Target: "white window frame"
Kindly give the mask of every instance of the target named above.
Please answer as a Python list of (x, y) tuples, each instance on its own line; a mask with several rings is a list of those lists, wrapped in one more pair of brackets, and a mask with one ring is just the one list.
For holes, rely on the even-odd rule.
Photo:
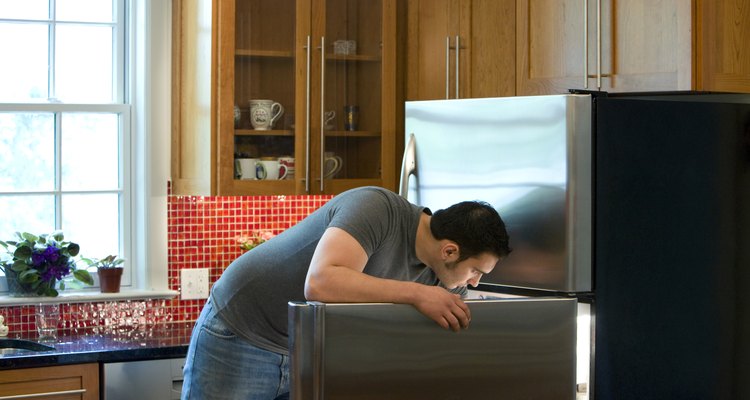
[[(61, 292), (60, 297), (47, 299), (13, 298), (0, 294), (0, 305), (26, 304), (47, 301), (59, 302), (96, 301), (103, 299), (152, 298), (172, 298), (178, 293), (168, 288), (167, 241), (167, 184), (169, 179), (171, 119), (171, 0), (132, 0), (126, 2), (126, 8), (129, 37), (126, 41), (129, 55), (127, 76), (123, 72), (124, 92), (130, 104), (97, 105), (103, 107), (125, 107), (130, 114), (128, 123), (132, 134), (129, 143), (124, 144), (128, 161), (122, 173), (129, 177), (130, 187), (124, 190), (126, 194), (121, 201), (127, 201), (131, 210), (125, 223), (124, 240), (130, 240), (129, 252), (132, 278), (130, 288), (124, 288), (119, 294), (103, 294), (89, 290), (75, 291), (68, 290)], [(75, 105), (54, 104), (40, 104), (41, 109), (62, 110)]]

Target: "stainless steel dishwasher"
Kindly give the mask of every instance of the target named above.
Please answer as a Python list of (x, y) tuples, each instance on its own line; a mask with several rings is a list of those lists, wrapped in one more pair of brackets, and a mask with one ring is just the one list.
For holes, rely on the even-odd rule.
[(151, 400), (180, 399), (183, 376), (182, 370), (185, 362), (185, 358), (163, 359), (141, 361), (110, 363), (105, 363), (103, 368), (104, 372), (104, 395), (103, 400), (130, 400), (134, 399), (145, 400)]

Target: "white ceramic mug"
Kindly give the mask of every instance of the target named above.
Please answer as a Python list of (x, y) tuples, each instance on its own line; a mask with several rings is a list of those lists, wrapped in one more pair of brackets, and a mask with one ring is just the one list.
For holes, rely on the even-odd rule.
[(253, 128), (257, 130), (267, 130), (272, 129), (277, 120), (284, 114), (284, 107), (279, 103), (272, 100), (260, 99), (255, 100), (250, 100), (249, 104), (250, 106), (250, 117)]
[(288, 171), (286, 165), (280, 164), (278, 158), (267, 157), (263, 157), (257, 164), (256, 175), (257, 179), (262, 180), (275, 180), (284, 179), (287, 175)]
[(239, 158), (235, 160), (235, 177), (239, 179), (248, 180), (256, 180), (256, 165), (260, 160), (256, 158)]
[(295, 169), (295, 158), (290, 156), (283, 156), (278, 159), (280, 165), (286, 166), (286, 174), (284, 179), (294, 179)]
[(332, 178), (340, 171), (343, 166), (343, 161), (341, 157), (336, 155), (332, 152), (324, 152), (324, 162), (323, 169), (324, 173), (323, 175), (324, 179)]

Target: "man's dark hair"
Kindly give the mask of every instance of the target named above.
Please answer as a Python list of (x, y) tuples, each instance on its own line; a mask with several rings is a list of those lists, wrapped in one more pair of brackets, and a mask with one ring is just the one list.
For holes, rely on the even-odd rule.
[(430, 222), (430, 229), (433, 236), (438, 240), (447, 239), (457, 243), (460, 250), (459, 261), (485, 253), (490, 253), (502, 258), (508, 255), (511, 251), (508, 244), (509, 240), (505, 225), (497, 211), (488, 203), (480, 201), (465, 201), (453, 205), (447, 208), (434, 212)]

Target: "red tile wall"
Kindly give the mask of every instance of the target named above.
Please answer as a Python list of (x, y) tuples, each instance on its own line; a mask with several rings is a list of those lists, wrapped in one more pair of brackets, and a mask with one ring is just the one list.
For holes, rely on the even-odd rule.
[[(277, 234), (290, 227), (327, 202), (333, 196), (256, 196), (234, 197), (170, 196), (168, 206), (168, 236), (169, 288), (180, 291), (180, 269), (209, 268), (209, 283), (215, 282), (229, 264), (243, 252), (238, 243), (238, 237), (261, 231), (270, 231)], [(177, 320), (194, 322), (206, 300), (174, 300), (173, 311)]]
[[(168, 285), (171, 290), (180, 290), (180, 269), (208, 268), (211, 285), (217, 280), (229, 263), (242, 253), (237, 240), (240, 236), (259, 231), (270, 231), (277, 234), (293, 225), (327, 202), (332, 196), (179, 196), (173, 195), (168, 197)], [(108, 302), (77, 304), (61, 304), (62, 324), (61, 329), (66, 333), (80, 333), (87, 329), (100, 333), (108, 330), (112, 324), (122, 323), (105, 317), (107, 311), (117, 309), (120, 314), (134, 315), (143, 325), (180, 322), (190, 325), (196, 320), (206, 300), (182, 300), (178, 297), (170, 300), (155, 300)], [(0, 315), (4, 316), (10, 337), (30, 336), (34, 333), (35, 306), (0, 307)], [(133, 324), (132, 317), (128, 323)]]

